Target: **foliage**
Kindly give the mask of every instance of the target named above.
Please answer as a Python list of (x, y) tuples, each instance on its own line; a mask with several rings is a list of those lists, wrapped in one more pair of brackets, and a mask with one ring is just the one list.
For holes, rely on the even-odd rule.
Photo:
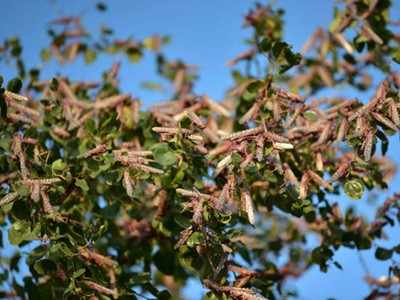
[[(216, 102), (206, 95), (195, 95), (193, 88), (197, 77), (196, 68), (181, 61), (171, 61), (160, 51), (170, 38), (155, 35), (141, 41), (114, 38), (112, 29), (103, 27), (98, 38), (90, 35), (77, 17), (65, 17), (52, 22), (48, 31), (51, 44), (40, 52), (43, 63), (55, 58), (61, 63), (68, 63), (80, 56), (89, 64), (105, 55), (123, 54), (134, 64), (147, 52), (154, 53), (158, 74), (172, 83), (174, 91), (170, 101), (156, 105), (147, 111), (140, 110), (140, 100), (122, 92), (118, 80), (120, 64), (116, 63), (97, 82), (77, 82), (62, 76), (46, 80), (40, 78), (40, 68), (27, 69), (21, 57), (23, 47), (17, 38), (8, 38), (0, 48), (1, 59), (16, 63), (20, 78), (0, 80), (0, 184), (0, 220), (10, 242), (24, 252), (25, 246), (31, 245), (26, 257), (30, 272), (20, 284), (16, 279), (22, 254), (18, 253), (12, 258), (2, 257), (0, 282), (9, 283), (9, 288), (1, 292), (2, 297), (18, 296), (23, 299), (135, 299), (143, 297), (153, 299), (181, 299), (180, 291), (189, 278), (198, 278), (209, 291), (204, 299), (287, 299), (296, 296), (283, 285), (288, 278), (297, 278), (315, 264), (324, 271), (333, 266), (341, 268), (334, 252), (343, 247), (359, 250), (374, 248), (377, 260), (392, 260), (389, 277), (382, 279), (366, 278), (372, 289), (369, 299), (392, 297), (399, 280), (400, 268), (394, 259), (399, 252), (400, 244), (389, 249), (378, 245), (387, 225), (394, 226), (400, 221), (400, 195), (396, 194), (383, 203), (372, 222), (367, 221), (350, 209), (344, 212), (329, 196), (344, 194), (358, 200), (368, 190), (387, 188), (395, 171), (393, 164), (384, 156), (388, 146), (388, 137), (399, 132), (400, 74), (393, 71), (399, 60), (399, 35), (389, 17), (390, 0), (339, 1), (328, 30), (318, 28), (299, 54), (283, 41), (283, 11), (266, 5), (257, 4), (245, 17), (245, 25), (253, 29), (248, 49), (230, 62), (234, 81), (223, 102)], [(363, 91), (374, 87), (377, 69), (385, 76), (369, 102), (343, 98), (319, 97), (320, 93), (330, 88), (345, 85)], [(305, 244), (311, 234), (318, 236), (321, 243), (312, 249)], [(101, 13), (108, 8), (104, 3), (98, 3), (97, 8)], [(377, 153), (377, 145), (381, 145), (382, 158)], [(286, 261), (278, 264), (278, 257)]]

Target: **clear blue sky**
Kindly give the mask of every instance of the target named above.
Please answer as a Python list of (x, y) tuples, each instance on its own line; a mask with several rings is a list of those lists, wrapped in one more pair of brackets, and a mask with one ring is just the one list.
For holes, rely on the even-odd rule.
[[(216, 99), (221, 99), (231, 83), (230, 71), (224, 64), (244, 49), (242, 42), (250, 33), (242, 28), (243, 16), (255, 1), (235, 0), (163, 0), (159, 1), (139, 0), (125, 0), (105, 1), (108, 5), (108, 10), (104, 15), (92, 9), (97, 1), (79, 0), (81, 1), (33, 0), (7, 1), (3, 0), (0, 31), (0, 41), (9, 36), (16, 35), (21, 37), (24, 47), (24, 56), (31, 66), (40, 64), (38, 50), (48, 42), (45, 26), (49, 20), (65, 15), (82, 15), (85, 25), (95, 30), (103, 23), (114, 29), (117, 37), (132, 37), (140, 39), (155, 33), (172, 35), (172, 43), (166, 47), (166, 54), (172, 58), (183, 58), (186, 62), (198, 65), (200, 69), (200, 79), (196, 87), (197, 93), (206, 93)], [(352, 251), (340, 250), (335, 257), (343, 266), (343, 272), (333, 267), (325, 274), (320, 274), (317, 268), (312, 269), (301, 280), (289, 284), (300, 291), (300, 299), (315, 300), (333, 298), (338, 299), (360, 299), (368, 293), (368, 288), (361, 278), (363, 273), (357, 254)], [(286, 40), (293, 45), (295, 50), (299, 50), (310, 34), (319, 26), (326, 26), (331, 19), (334, 0), (279, 0), (275, 3), (286, 10), (286, 27), (285, 32)], [(136, 65), (128, 64), (122, 70), (121, 79), (123, 90), (140, 97), (146, 107), (167, 96), (159, 93), (150, 93), (139, 88), (142, 81), (155, 79), (151, 55), (147, 55), (143, 61)], [(89, 67), (80, 62), (74, 65), (63, 68), (62, 73), (76, 79), (96, 80), (100, 76), (100, 72), (110, 67), (111, 63), (119, 58), (105, 58)], [(371, 252), (361, 252), (373, 275), (384, 275), (388, 264), (376, 263)], [(187, 299), (197, 300), (201, 298), (201, 292), (196, 283), (186, 290)], [(398, 153), (400, 149), (398, 136), (393, 139), (389, 155), (399, 162)], [(365, 202), (366, 197), (355, 204), (366, 216), (372, 216), (373, 212)], [(55, 63), (51, 63), (42, 77), (50, 77), (62, 69)], [(0, 73), (9, 79), (15, 74), (10, 67), (0, 64)], [(390, 195), (400, 187), (400, 179), (397, 175), (389, 192)], [(397, 21), (400, 15), (400, 0), (395, 0), (396, 14)], [(348, 199), (338, 199), (343, 206), (348, 206), (350, 202)], [(378, 198), (381, 202), (385, 195), (381, 194)], [(347, 92), (338, 90), (338, 94)]]

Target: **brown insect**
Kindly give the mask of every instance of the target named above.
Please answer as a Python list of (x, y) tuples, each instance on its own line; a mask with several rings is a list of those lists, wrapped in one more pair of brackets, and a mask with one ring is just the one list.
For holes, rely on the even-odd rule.
[(283, 169), (284, 173), (283, 173), (286, 180), (288, 182), (294, 186), (298, 186), (299, 184), (299, 182), (297, 178), (290, 167), (287, 163), (284, 163), (283, 165)]
[(337, 180), (341, 178), (348, 173), (349, 169), (353, 160), (346, 158), (342, 160), (337, 169), (331, 177), (330, 182), (332, 182)]
[(249, 223), (253, 225), (255, 224), (255, 211), (254, 204), (249, 192), (245, 190), (241, 192), (241, 200), (243, 207), (244, 211), (246, 212)]
[(262, 296), (258, 295), (255, 291), (251, 289), (234, 287), (228, 286), (221, 286), (207, 279), (206, 278), (203, 282), (205, 286), (219, 293), (224, 293), (226, 294), (233, 299), (248, 300), (265, 300), (267, 299)]
[(133, 197), (133, 191), (132, 180), (129, 174), (129, 171), (127, 170), (125, 170), (123, 174), (123, 181), (127, 194), (129, 197)]
[(205, 198), (203, 199), (208, 200), (212, 198), (212, 196), (207, 194), (196, 192), (198, 191), (194, 191), (178, 188), (177, 187), (176, 192), (179, 194), (183, 196), (190, 197), (196, 197)]
[(217, 156), (221, 154), (223, 154), (230, 150), (233, 145), (232, 142), (228, 141), (224, 142), (224, 143), (209, 151), (208, 156), (210, 158)]
[(241, 161), (240, 167), (241, 169), (245, 169), (252, 161), (253, 163), (254, 158), (254, 154), (252, 153), (248, 153), (250, 154), (247, 154), (242, 162)]
[(319, 67), (316, 67), (317, 72), (319, 76), (322, 80), (325, 86), (332, 87), (334, 84), (334, 82), (331, 75), (327, 69), (328, 68), (321, 66), (317, 66)]
[(4, 92), (4, 96), (9, 100), (14, 100), (24, 102), (28, 102), (29, 100), (29, 98), (25, 96), (16, 93), (10, 92), (12, 91), (5, 90)]
[(363, 152), (365, 161), (369, 161), (371, 158), (372, 151), (374, 142), (375, 135), (375, 131), (371, 129), (370, 129), (365, 136), (365, 139), (363, 143), (364, 153)]
[(321, 152), (317, 152), (316, 155), (316, 169), (319, 171), (323, 171), (324, 167), (324, 163), (323, 158)]
[(40, 190), (41, 188), (39, 183), (37, 182), (36, 182), (31, 185), (31, 198), (34, 202), (38, 202), (40, 199)]
[(284, 143), (288, 143), (289, 141), (289, 139), (288, 138), (278, 134), (272, 132), (265, 129), (264, 134), (265, 137), (269, 140), (273, 142)]
[(327, 122), (323, 127), (320, 135), (318, 140), (316, 144), (319, 145), (323, 145), (329, 138), (331, 134), (331, 123), (329, 122)]
[(333, 35), (337, 42), (350, 54), (352, 54), (354, 50), (352, 46), (351, 45), (341, 33), (334, 33)]
[(29, 172), (26, 165), (26, 161), (25, 154), (23, 151), (22, 147), (22, 143), (23, 137), (20, 135), (18, 134), (14, 136), (13, 140), (12, 149), (15, 155), (18, 157), (20, 165), (21, 174), (23, 179), (25, 179), (28, 177), (29, 173)]
[(189, 134), (193, 132), (192, 131), (188, 129), (175, 127), (154, 127), (151, 129), (155, 132), (159, 133), (176, 134), (181, 133), (185, 134)]
[(40, 193), (42, 200), (43, 209), (46, 214), (52, 214), (56, 211), (55, 210), (51, 204), (46, 189), (42, 188), (41, 190), (40, 188)]
[(15, 123), (20, 122), (25, 123), (29, 125), (35, 125), (36, 123), (37, 122), (33, 119), (23, 115), (10, 112), (7, 113), (7, 117), (11, 122)]
[(186, 114), (191, 121), (197, 126), (201, 129), (203, 129), (207, 126), (206, 125), (202, 120), (195, 112), (191, 111), (186, 111)]
[(0, 199), (0, 207), (1, 207), (8, 204), (13, 202), (14, 201), (18, 199), (18, 195), (20, 195), (16, 192), (6, 194), (3, 198)]
[(307, 197), (308, 193), (310, 178), (310, 176), (308, 172), (305, 172), (302, 176), (300, 183), (299, 190), (299, 197), (300, 199), (304, 199)]
[(225, 168), (229, 166), (229, 165), (232, 161), (232, 157), (230, 153), (229, 155), (225, 156), (223, 159), (218, 162), (216, 168), (215, 172), (215, 176), (218, 176)]
[(134, 168), (139, 169), (145, 172), (150, 173), (159, 174), (163, 174), (164, 172), (163, 170), (149, 166), (138, 163), (130, 163), (129, 165)]
[(377, 35), (372, 29), (369, 24), (365, 21), (364, 20), (364, 24), (361, 28), (361, 34), (368, 38), (369, 39), (379, 44), (383, 44), (383, 41), (380, 36)]
[(400, 118), (397, 105), (396, 104), (392, 98), (389, 98), (389, 103), (388, 101), (390, 115), (392, 122), (398, 127), (400, 127)]
[(70, 133), (65, 129), (61, 127), (54, 126), (52, 129), (52, 132), (56, 135), (62, 138), (68, 138), (70, 137)]
[(55, 177), (53, 178), (45, 178), (33, 179), (29, 179), (23, 180), (24, 183), (34, 185), (34, 184), (45, 185), (51, 185), (55, 183), (58, 183), (62, 181), (61, 178)]
[(160, 218), (164, 216), (166, 214), (168, 206), (167, 196), (167, 192), (163, 189), (158, 192), (156, 199), (157, 210), (155, 214), (156, 218)]
[(332, 190), (332, 186), (326, 181), (316, 173), (314, 171), (310, 170), (307, 171), (307, 172), (311, 180), (319, 186), (321, 186), (326, 189), (331, 190)]
[(187, 241), (192, 234), (193, 232), (193, 228), (194, 227), (190, 226), (184, 230), (180, 233), (180, 237), (178, 241), (173, 248), (178, 249), (185, 244), (186, 244)]
[(107, 150), (107, 145), (103, 144), (101, 144), (83, 154), (84, 159), (85, 158), (89, 158), (91, 157), (100, 155), (106, 152)]
[(249, 129), (241, 131), (236, 132), (223, 137), (224, 140), (237, 140), (245, 138), (256, 135), (263, 132), (264, 130), (265, 129), (261, 126), (258, 127)]
[(239, 121), (240, 124), (244, 124), (255, 117), (259, 111), (260, 107), (259, 103), (257, 102), (255, 102), (250, 108), (239, 120)]
[(344, 117), (340, 123), (336, 139), (337, 142), (343, 141), (347, 133), (349, 128), (349, 124), (347, 120)]
[(260, 163), (263, 160), (264, 156), (264, 139), (257, 139), (256, 142), (256, 158)]
[(211, 111), (218, 113), (224, 116), (225, 117), (230, 117), (231, 115), (230, 113), (225, 107), (218, 103), (214, 101), (210, 98), (206, 96), (204, 98), (205, 104), (209, 107)]
[(78, 248), (79, 252), (79, 255), (86, 260), (90, 262), (92, 262), (106, 269), (111, 268), (115, 268), (117, 264), (117, 263), (110, 258), (87, 248), (85, 247), (80, 247)]
[(399, 130), (397, 126), (391, 121), (387, 118), (380, 114), (375, 112), (371, 112), (371, 114), (374, 118), (375, 119), (379, 122), (383, 124), (387, 127), (395, 131), (397, 131)]
[(118, 293), (116, 289), (111, 289), (97, 283), (93, 281), (87, 280), (83, 280), (82, 282), (87, 286), (92, 289), (95, 290), (101, 294), (103, 294), (111, 296), (116, 299), (117, 297), (118, 299)]
[(131, 97), (127, 94), (123, 94), (119, 95), (111, 96), (110, 97), (103, 99), (98, 99), (94, 104), (94, 108), (98, 110), (103, 109), (112, 108), (117, 106), (122, 103), (126, 100), (130, 98)]

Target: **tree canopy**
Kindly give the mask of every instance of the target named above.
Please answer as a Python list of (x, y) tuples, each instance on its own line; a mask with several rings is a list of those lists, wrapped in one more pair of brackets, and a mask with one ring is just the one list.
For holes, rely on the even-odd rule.
[[(383, 278), (365, 277), (372, 290), (366, 299), (398, 299), (400, 271), (398, 260), (400, 243), (388, 249), (379, 245), (387, 227), (400, 225), (400, 193), (391, 196), (377, 207), (375, 220), (367, 220), (351, 209), (343, 210), (331, 196), (359, 199), (368, 191), (387, 188), (396, 170), (395, 166), (386, 156), (390, 136), (398, 135), (400, 127), (400, 73), (396, 72), (400, 59), (399, 22), (390, 19), (392, 4), (390, 0), (349, 0), (336, 2), (332, 22), (325, 28), (318, 28), (298, 54), (283, 38), (284, 11), (271, 5), (255, 4), (245, 16), (244, 23), (252, 31), (246, 42), (248, 49), (231, 60), (233, 83), (222, 102), (193, 92), (198, 75), (196, 67), (179, 60), (169, 60), (162, 47), (170, 41), (168, 36), (154, 35), (142, 40), (117, 38), (111, 28), (101, 27), (100, 34), (88, 32), (79, 17), (68, 16), (51, 21), (48, 30), (50, 44), (39, 52), (44, 65), (38, 69), (22, 59), (23, 46), (17, 36), (8, 38), (0, 43), (0, 62), (14, 65), (20, 75), (16, 78), (0, 78), (0, 223), (3, 229), (0, 247), (4, 248), (6, 238), (21, 250), (11, 257), (1, 256), (0, 297), (27, 299), (182, 299), (181, 290), (190, 278), (197, 278), (208, 291), (204, 299), (260, 300), (265, 299), (293, 299), (297, 294), (284, 286), (287, 278), (298, 278), (315, 264), (323, 271), (341, 266), (334, 253), (342, 247), (358, 250), (374, 249), (376, 260), (391, 260), (388, 276)], [(120, 62), (114, 64), (94, 81), (79, 81), (57, 74), (50, 78), (41, 78), (48, 60), (58, 60), (60, 68), (81, 58), (88, 64), (107, 55), (124, 54), (132, 64), (138, 62), (146, 52), (153, 55), (158, 75), (168, 81), (173, 88), (170, 100), (141, 110), (141, 100), (121, 90), (119, 79)], [(342, 86), (363, 92), (375, 89), (372, 99), (330, 97), (325, 91)], [(21, 258), (25, 259), (31, 273), (18, 282)], [(310, 235), (318, 236), (319, 246), (309, 247), (306, 242)], [(107, 5), (98, 2), (96, 9), (106, 13)], [(145, 88), (158, 89), (158, 84), (147, 82)]]

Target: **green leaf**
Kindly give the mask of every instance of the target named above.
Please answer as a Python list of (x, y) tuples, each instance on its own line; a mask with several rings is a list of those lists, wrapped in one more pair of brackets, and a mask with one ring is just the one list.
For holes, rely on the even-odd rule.
[(129, 48), (126, 51), (127, 56), (130, 62), (134, 63), (138, 63), (142, 57), (143, 55), (140, 49), (133, 47)]
[(337, 13), (339, 12), (338, 11), (335, 7), (335, 17), (334, 19), (329, 26), (329, 31), (331, 32), (335, 32), (337, 28), (338, 28), (342, 21), (341, 15)]
[(66, 296), (71, 293), (76, 289), (75, 281), (73, 280), (71, 280), (68, 286), (63, 292), (63, 296)]
[(143, 41), (143, 46), (148, 49), (151, 50), (156, 51), (159, 47), (159, 43), (155, 38), (150, 36), (150, 37), (145, 38)]
[(89, 187), (85, 179), (76, 179), (75, 182), (75, 186), (76, 186), (82, 189), (82, 191), (87, 192), (89, 191)]
[(394, 50), (392, 54), (392, 57), (393, 61), (397, 63), (398, 64), (400, 64), (400, 48), (398, 48)]
[(159, 271), (165, 274), (169, 275), (173, 274), (175, 266), (175, 256), (174, 252), (169, 250), (163, 249), (164, 250), (159, 250), (153, 257), (154, 262), (155, 266), (159, 269)]
[(376, 259), (381, 260), (387, 260), (391, 258), (393, 254), (393, 250), (386, 249), (381, 247), (378, 247), (375, 252), (375, 255)]
[(334, 253), (326, 246), (322, 245), (313, 249), (311, 256), (312, 258), (312, 262), (319, 265), (321, 270), (321, 271), (326, 272), (327, 270), (327, 263), (332, 257)]
[(163, 91), (163, 88), (161, 84), (156, 82), (150, 81), (145, 81), (141, 83), (141, 87), (148, 90), (155, 91)]
[(155, 144), (151, 149), (153, 153), (154, 158), (157, 162), (163, 166), (167, 167), (176, 164), (177, 160), (177, 156), (170, 148), (167, 143), (158, 143), (160, 144)]
[(7, 90), (8, 90), (15, 93), (19, 93), (22, 87), (22, 82), (20, 78), (15, 78), (11, 80), (10, 80), (7, 85)]
[(86, 270), (85, 268), (82, 268), (76, 271), (72, 274), (72, 278), (76, 279), (77, 278), (84, 274)]
[(231, 155), (232, 165), (236, 166), (234, 167), (239, 167), (241, 162), (242, 162), (242, 158), (240, 154), (236, 152), (235, 152)]
[(301, 55), (298, 53), (293, 52), (290, 45), (284, 42), (282, 42), (278, 41), (273, 44), (271, 51), (273, 62), (279, 65), (280, 66), (279, 71), (280, 74), (282, 74), (288, 70), (295, 65), (299, 64), (301, 60)]
[(52, 272), (54, 272), (58, 269), (57, 268), (56, 264), (52, 261), (48, 259), (43, 259), (35, 262), (33, 267), (36, 272), (41, 275), (47, 275)]
[(96, 5), (97, 10), (101, 11), (102, 12), (106, 11), (107, 9), (107, 7), (105, 3), (103, 2), (98, 2)]
[(168, 290), (162, 290), (164, 291), (160, 291), (157, 295), (157, 299), (162, 300), (167, 300), (172, 299), (172, 295), (170, 294)]
[(50, 50), (51, 49), (45, 48), (41, 50), (40, 55), (42, 61), (45, 62), (49, 61), (51, 58), (52, 54)]
[(303, 115), (305, 118), (311, 122), (316, 122), (318, 119), (318, 115), (313, 111), (311, 110), (309, 110), (305, 112), (304, 111)]
[(200, 232), (195, 232), (188, 238), (187, 243), (187, 245), (190, 247), (194, 247), (202, 243), (203, 239), (203, 234)]
[(14, 37), (12, 39), (11, 37), (8, 41), (11, 46), (11, 51), (10, 51), (12, 56), (17, 58), (18, 57), (21, 55), (22, 51), (22, 47), (18, 38)]
[(25, 65), (21, 59), (17, 59), (16, 63), (19, 77), (21, 78), (25, 78), (26, 73), (25, 66)]
[(69, 248), (65, 242), (56, 242), (58, 243), (53, 243), (49, 250), (50, 256), (54, 258), (65, 257), (71, 257), (75, 255), (75, 253), (70, 250), (72, 249)]
[(314, 207), (311, 205), (306, 205), (308, 206), (304, 206), (302, 210), (304, 216), (307, 222), (314, 222), (316, 218), (316, 213)]
[(252, 93), (247, 90), (246, 89), (242, 96), (243, 100), (250, 102), (255, 100), (257, 94), (256, 93)]
[(86, 64), (90, 64), (94, 62), (95, 61), (97, 57), (97, 53), (92, 49), (90, 48), (86, 48), (85, 52), (84, 53), (84, 59)]
[(334, 261), (334, 264), (338, 269), (343, 270), (343, 268), (341, 264), (337, 261)]
[(253, 94), (259, 92), (257, 91), (265, 85), (264, 81), (258, 80), (252, 82), (247, 86), (247, 90), (248, 92)]
[(378, 130), (376, 131), (376, 135), (381, 141), (381, 152), (383, 156), (386, 154), (389, 146), (389, 140), (385, 134), (385, 133), (380, 130)]
[(355, 240), (356, 245), (357, 249), (364, 250), (370, 249), (372, 245), (371, 240), (369, 237), (365, 236), (359, 236), (359, 238)]
[(59, 83), (57, 79), (55, 78), (54, 77), (51, 81), (50, 86), (50, 90), (55, 91), (59, 90), (58, 89)]
[(11, 244), (15, 245), (19, 245), (19, 244), (27, 239), (31, 236), (31, 230), (29, 221), (25, 221), (21, 220), (23, 221), (18, 221), (12, 224), (11, 228), (9, 230), (8, 234), (8, 238)]
[(15, 186), (15, 189), (21, 197), (25, 197), (29, 195), (30, 194), (30, 190), (29, 187), (21, 183), (21, 184)]
[(146, 272), (141, 272), (139, 273), (131, 273), (129, 280), (129, 284), (135, 285), (148, 283), (151, 279), (150, 273)]
[(106, 26), (102, 25), (101, 28), (101, 34), (106, 35), (111, 35), (113, 34), (113, 30), (110, 28)]
[(179, 168), (175, 173), (175, 175), (173, 179), (172, 184), (177, 184), (181, 182), (184, 179), (186, 172), (188, 168), (188, 164), (184, 162), (183, 162), (179, 164)]
[(260, 50), (264, 52), (269, 52), (272, 48), (272, 44), (273, 44), (271, 39), (265, 38), (259, 43), (259, 46), (258, 44), (259, 50)]
[(57, 174), (57, 171), (62, 171), (67, 168), (67, 166), (65, 162), (64, 163), (62, 159), (57, 159), (57, 160), (53, 162), (51, 166), (52, 172), (53, 174)]
[[(7, 116), (7, 105), (4, 98), (3, 94), (0, 90), (0, 114), (1, 118), (4, 118), (4, 120)], [(2, 89), (1, 87), (0, 89)]]
[(190, 226), (191, 224), (191, 219), (188, 218), (180, 214), (178, 214), (174, 216), (174, 221), (175, 219), (176, 224), (183, 228), (186, 228)]
[(363, 195), (365, 187), (362, 181), (358, 179), (353, 179), (345, 182), (344, 186), (344, 190), (345, 192), (350, 198), (355, 199), (360, 199)]

